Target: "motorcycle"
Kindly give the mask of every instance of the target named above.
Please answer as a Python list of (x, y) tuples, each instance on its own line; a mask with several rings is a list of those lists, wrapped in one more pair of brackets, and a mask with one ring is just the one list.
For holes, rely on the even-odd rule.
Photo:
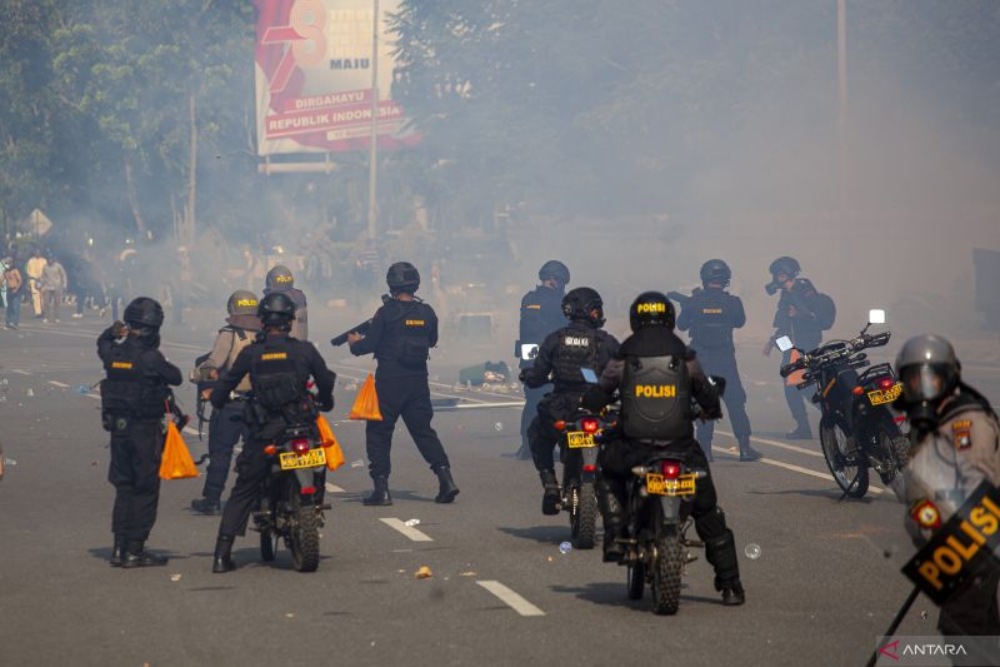
[(899, 496), (902, 492), (901, 471), (908, 458), (909, 442), (899, 427), (904, 418), (895, 415), (889, 405), (901, 395), (902, 389), (889, 362), (872, 366), (863, 350), (887, 345), (891, 335), (889, 331), (873, 335), (866, 333), (871, 325), (885, 323), (884, 310), (871, 310), (867, 324), (857, 337), (847, 340), (833, 340), (807, 353), (793, 347), (787, 336), (775, 341), (780, 350), (802, 355), (780, 368), (781, 377), (786, 378), (798, 373), (796, 386), (800, 389), (815, 385), (816, 391), (811, 400), (821, 408), (820, 437), (823, 454), (832, 475), (846, 497), (862, 498), (869, 490), (869, 468), (875, 470), (882, 482), (890, 487)]
[(305, 424), (286, 428), (274, 443), (265, 446), (264, 453), (271, 459), (270, 470), (262, 482), (257, 504), (253, 513), (254, 527), (260, 534), (260, 548), (262, 560), (269, 563), (275, 560), (279, 545), (283, 541), (291, 553), (293, 568), (300, 572), (314, 572), (318, 567), (320, 558), (319, 547), (319, 531), (323, 524), (323, 510), (332, 508), (320, 501), (325, 481), (326, 453), (313, 425)]
[(595, 543), (598, 506), (596, 487), (598, 448), (604, 424), (598, 416), (581, 412), (572, 422), (558, 421), (553, 426), (563, 434), (563, 478), (561, 507), (569, 513), (573, 547), (580, 549), (592, 549)]

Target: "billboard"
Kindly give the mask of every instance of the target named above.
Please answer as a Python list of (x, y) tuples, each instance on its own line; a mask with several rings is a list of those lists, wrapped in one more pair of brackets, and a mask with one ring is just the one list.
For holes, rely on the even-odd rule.
[[(258, 156), (367, 150), (371, 130), (372, 108), (372, 48), (374, 0), (254, 0), (258, 10), (255, 57), (255, 79)], [(398, 11), (400, 0), (379, 0), (378, 99), (377, 126), (379, 149), (389, 149), (416, 142), (415, 133), (403, 131), (405, 120), (402, 108), (389, 97), (395, 68), (385, 22), (386, 13)]]

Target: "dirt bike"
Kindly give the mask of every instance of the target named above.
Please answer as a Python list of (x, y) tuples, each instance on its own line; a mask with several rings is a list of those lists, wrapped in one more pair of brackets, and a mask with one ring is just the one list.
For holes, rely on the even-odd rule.
[(597, 463), (599, 442), (604, 423), (598, 416), (581, 412), (573, 421), (555, 421), (555, 428), (564, 434), (563, 444), (564, 448), (562, 496), (561, 507), (569, 513), (573, 547), (580, 549), (592, 549), (595, 543), (598, 502), (596, 492)]
[(322, 511), (331, 507), (322, 503), (325, 480), (326, 454), (313, 425), (305, 424), (287, 428), (275, 442), (265, 447), (264, 452), (271, 460), (270, 471), (262, 482), (257, 504), (253, 513), (254, 527), (260, 534), (260, 548), (262, 560), (270, 562), (275, 560), (281, 540), (291, 552), (293, 568), (300, 572), (314, 572), (319, 564), (319, 530), (323, 524)]
[[(795, 377), (799, 389), (814, 385), (817, 389), (811, 400), (821, 408), (820, 439), (824, 457), (836, 482), (846, 496), (862, 498), (869, 490), (869, 468), (874, 469), (883, 483), (889, 486), (898, 496), (902, 491), (901, 471), (907, 460), (909, 443), (900, 428), (903, 418), (894, 414), (890, 405), (903, 391), (890, 364), (883, 363), (871, 366), (863, 350), (886, 345), (892, 333), (888, 331), (874, 335), (865, 333), (872, 324), (881, 324), (885, 322), (884, 311), (874, 310), (869, 313), (869, 321), (857, 337), (847, 340), (834, 340), (808, 352), (797, 350), (786, 336), (775, 342), (783, 352), (793, 350), (801, 356), (781, 368), (782, 378)], [(868, 367), (860, 375), (857, 370)]]

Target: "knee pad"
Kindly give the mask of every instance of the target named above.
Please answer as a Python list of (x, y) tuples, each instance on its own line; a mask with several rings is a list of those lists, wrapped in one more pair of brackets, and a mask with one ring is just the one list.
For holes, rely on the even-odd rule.
[(705, 540), (706, 550), (706, 558), (716, 572), (715, 585), (718, 590), (732, 586), (734, 582), (739, 582), (739, 570), (734, 538), (730, 530), (726, 529), (723, 536)]
[(700, 516), (695, 516), (695, 526), (697, 533), (701, 539), (707, 543), (711, 540), (716, 540), (721, 538), (728, 533), (731, 537), (732, 533), (728, 531), (725, 519), (725, 515), (721, 507), (717, 505), (712, 510)]

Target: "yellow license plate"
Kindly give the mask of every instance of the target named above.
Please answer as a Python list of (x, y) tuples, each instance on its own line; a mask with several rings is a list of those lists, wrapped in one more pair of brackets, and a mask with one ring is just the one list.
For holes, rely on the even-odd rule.
[(693, 495), (696, 489), (696, 474), (691, 474), (682, 475), (675, 479), (665, 479), (662, 474), (652, 473), (647, 473), (646, 478), (646, 487), (649, 494), (673, 497)]
[(597, 445), (594, 438), (594, 434), (578, 431), (580, 432), (567, 432), (567, 443), (569, 448), (587, 448), (596, 447)]
[(326, 457), (324, 448), (315, 448), (304, 454), (300, 455), (290, 452), (281, 453), (279, 457), (281, 470), (286, 470), (315, 467), (326, 465)]
[(902, 394), (902, 384), (898, 382), (888, 390), (875, 390), (867, 393), (871, 405), (875, 406), (893, 402)]

